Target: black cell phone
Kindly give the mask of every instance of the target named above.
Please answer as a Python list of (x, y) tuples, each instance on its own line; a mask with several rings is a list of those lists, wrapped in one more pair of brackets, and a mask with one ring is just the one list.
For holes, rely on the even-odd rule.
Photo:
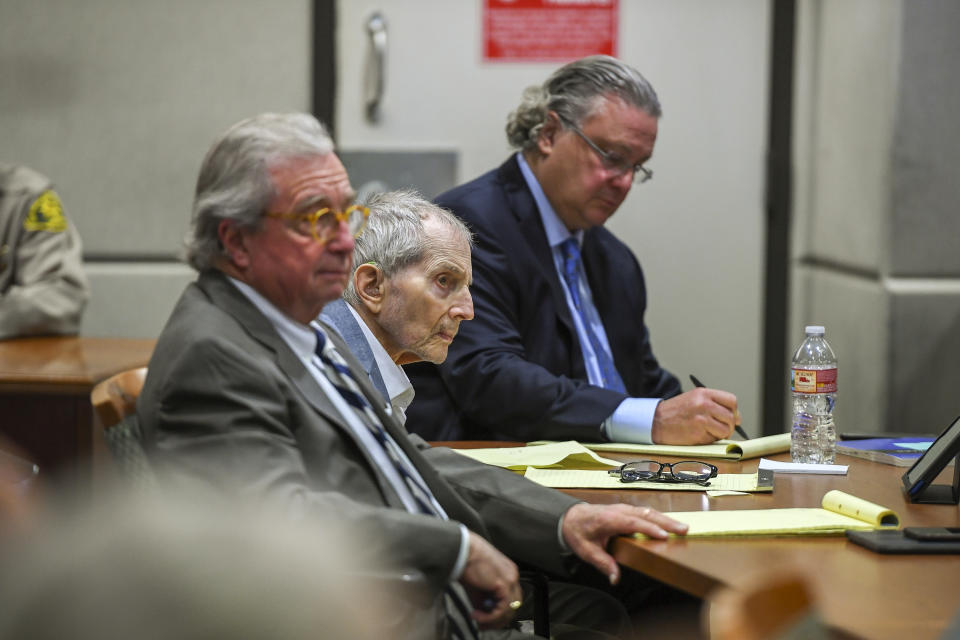
[(918, 540), (931, 541), (960, 541), (960, 527), (907, 527), (903, 530), (905, 536), (911, 538)]

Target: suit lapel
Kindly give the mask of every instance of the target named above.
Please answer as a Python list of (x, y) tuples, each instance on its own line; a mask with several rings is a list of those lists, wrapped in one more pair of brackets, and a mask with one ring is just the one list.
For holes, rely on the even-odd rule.
[(198, 284), (210, 297), (216, 305), (234, 317), (254, 339), (275, 354), (277, 365), (294, 383), (311, 405), (332, 422), (345, 431), (350, 431), (339, 413), (323, 392), (313, 377), (300, 360), (278, 334), (273, 326), (247, 298), (227, 280), (226, 276), (217, 271), (202, 274)]
[[(218, 271), (202, 273), (198, 283), (216, 305), (234, 317), (253, 338), (275, 354), (277, 365), (294, 384), (308, 403), (332, 425), (355, 444), (376, 479), (384, 499), (391, 507), (405, 509), (404, 505), (363, 444), (357, 438), (340, 413), (299, 358), (280, 337), (272, 325), (249, 300)], [(342, 341), (336, 344), (343, 354)]]
[(541, 275), (549, 284), (559, 319), (574, 338), (577, 345), (575, 328), (555, 266), (552, 252), (546, 238), (546, 234), (538, 207), (520, 169), (516, 156), (512, 157), (500, 167), (499, 176), (512, 213), (517, 219), (520, 231), (535, 257)]
[(329, 338), (348, 365), (354, 378), (364, 395), (371, 404), (382, 426), (403, 451), (422, 477), (438, 502), (442, 505), (450, 518), (463, 523), (472, 530), (483, 533), (486, 529), (476, 512), (467, 505), (437, 473), (433, 466), (425, 459), (420, 451), (412, 442), (406, 429), (391, 415), (387, 414), (384, 407), (372, 400), (376, 395), (371, 383), (362, 373), (362, 368), (351, 350), (338, 334), (330, 333)]
[(339, 333), (352, 352), (377, 391), (382, 395), (384, 401), (389, 402), (386, 387), (372, 350), (368, 343), (365, 335), (357, 320), (343, 299), (339, 299), (325, 306), (319, 319)]

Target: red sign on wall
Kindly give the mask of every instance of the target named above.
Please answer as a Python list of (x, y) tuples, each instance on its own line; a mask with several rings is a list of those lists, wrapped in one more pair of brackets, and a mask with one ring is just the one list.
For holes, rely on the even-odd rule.
[(483, 59), (503, 61), (566, 61), (594, 54), (617, 55), (618, 0), (484, 0), (483, 15)]

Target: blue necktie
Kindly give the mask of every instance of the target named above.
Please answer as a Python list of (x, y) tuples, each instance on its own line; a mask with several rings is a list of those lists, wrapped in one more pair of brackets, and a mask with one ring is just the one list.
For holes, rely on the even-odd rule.
[(560, 248), (563, 259), (563, 275), (572, 300), (597, 361), (602, 378), (602, 386), (608, 389), (621, 392), (626, 392), (623, 382), (615, 367), (612, 357), (604, 347), (593, 330), (583, 307), (578, 284), (581, 260), (578, 241), (571, 237), (561, 243)]
[[(402, 455), (399, 446), (386, 432), (374, 410), (363, 394), (347, 364), (322, 332), (314, 329), (317, 338), (316, 353), (324, 365), (323, 372), (344, 400), (356, 411), (361, 421), (372, 433), (404, 480), (411, 495), (422, 513), (442, 518), (432, 499), (432, 493), (412, 471)], [(468, 596), (459, 583), (450, 583), (444, 590), (448, 626), (445, 633), (440, 633), (440, 637), (450, 636), (459, 640), (478, 637), (478, 629), (471, 616), (471, 606)]]

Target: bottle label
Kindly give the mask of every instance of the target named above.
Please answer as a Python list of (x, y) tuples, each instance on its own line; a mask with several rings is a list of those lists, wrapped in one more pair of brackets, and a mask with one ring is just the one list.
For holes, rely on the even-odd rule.
[(794, 393), (835, 393), (837, 390), (837, 368), (818, 370), (809, 370), (794, 368), (792, 370), (792, 389)]

